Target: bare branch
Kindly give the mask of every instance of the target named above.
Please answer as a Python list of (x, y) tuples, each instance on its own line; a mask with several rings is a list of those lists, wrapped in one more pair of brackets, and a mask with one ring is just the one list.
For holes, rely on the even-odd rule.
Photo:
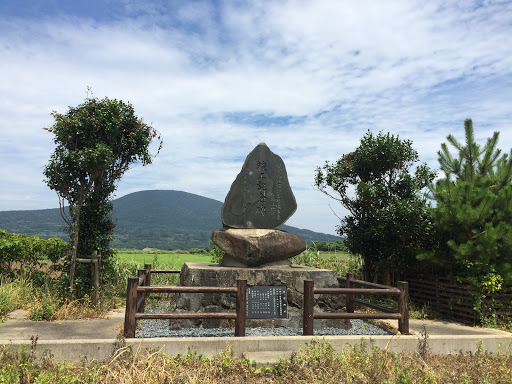
[(342, 217), (341, 219), (332, 208), (330, 204), (328, 204), (329, 207), (335, 216), (341, 221), (342, 221)]
[(63, 219), (72, 230), (73, 225), (70, 219), (65, 212), (65, 199), (62, 197), (57, 193), (59, 200), (59, 208), (60, 214)]

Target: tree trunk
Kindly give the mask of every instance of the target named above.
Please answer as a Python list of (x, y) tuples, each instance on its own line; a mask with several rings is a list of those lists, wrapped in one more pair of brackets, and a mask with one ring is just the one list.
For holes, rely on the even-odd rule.
[(385, 281), (385, 285), (386, 285), (390, 286), (391, 284), (391, 271), (390, 269), (386, 269)]
[(79, 208), (73, 218), (73, 224), (71, 238), (71, 251), (70, 274), (70, 287), (71, 299), (74, 300), (76, 295), (74, 282), (76, 265), (77, 253), (79, 234), (80, 225), (79, 223), (80, 211)]
[(91, 289), (92, 287), (91, 298), (92, 302), (95, 306), (99, 300), (99, 262), (100, 254), (95, 250), (90, 256), (92, 260), (96, 260), (91, 262)]

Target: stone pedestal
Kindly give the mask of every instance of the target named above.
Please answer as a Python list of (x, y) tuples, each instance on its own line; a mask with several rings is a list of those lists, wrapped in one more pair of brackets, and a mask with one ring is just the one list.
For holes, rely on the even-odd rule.
[[(179, 286), (219, 286), (236, 287), (236, 279), (246, 279), (249, 286), (287, 286), (288, 319), (248, 319), (246, 323), (247, 328), (258, 327), (287, 327), (302, 328), (302, 314), (304, 280), (313, 279), (317, 288), (338, 287), (338, 280), (332, 271), (303, 266), (275, 265), (247, 268), (224, 267), (211, 263), (185, 263), (181, 271)], [(236, 300), (234, 294), (213, 294), (182, 293), (174, 295), (173, 305), (176, 312), (219, 312), (234, 311)], [(234, 321), (213, 319), (211, 320), (171, 320), (170, 325), (172, 329), (203, 326), (204, 328), (229, 327), (234, 325)], [(345, 311), (345, 303), (342, 297), (337, 295), (315, 295), (315, 311)], [(350, 325), (349, 320), (315, 320), (314, 328), (333, 327), (348, 329)]]

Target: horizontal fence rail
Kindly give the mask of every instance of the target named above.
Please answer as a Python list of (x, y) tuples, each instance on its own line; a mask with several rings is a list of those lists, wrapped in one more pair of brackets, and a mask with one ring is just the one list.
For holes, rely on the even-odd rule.
[(237, 287), (203, 287), (189, 286), (191, 287), (183, 286), (177, 286), (159, 285), (157, 286), (142, 286), (138, 287), (138, 292), (168, 293), (237, 293)]
[[(126, 338), (135, 338), (136, 321), (147, 319), (222, 319), (235, 320), (235, 336), (245, 336), (247, 280), (237, 280), (237, 287), (196, 287), (161, 285), (151, 285), (151, 277), (153, 273), (173, 274), (179, 274), (181, 270), (152, 269), (150, 264), (146, 264), (144, 270), (138, 270), (137, 277), (129, 278), (127, 288), (124, 334)], [(407, 282), (398, 282), (398, 288), (355, 279), (353, 273), (348, 273), (346, 277), (337, 276), (338, 281), (345, 284), (346, 288), (314, 288), (313, 280), (304, 280), (303, 335), (313, 335), (314, 319), (393, 319), (398, 320), (400, 333), (409, 333), (409, 310), (408, 306), (409, 296)], [(145, 301), (150, 293), (223, 293), (236, 295), (236, 311), (221, 313), (217, 312), (207, 313), (203, 312), (189, 313), (145, 313)], [(314, 294), (332, 294), (344, 296), (346, 302), (346, 312), (314, 312)], [(398, 311), (354, 297), (357, 295), (375, 295), (394, 296), (398, 297)], [(354, 303), (381, 311), (377, 313), (354, 313)], [(356, 288), (356, 285), (370, 288)]]
[(340, 289), (343, 289), (342, 293), (347, 294), (359, 294), (374, 295), (378, 295), (397, 296), (400, 292), (400, 290), (396, 288), (388, 289), (379, 289), (349, 288), (315, 288), (315, 294), (337, 294), (341, 293)]
[(512, 317), (512, 289), (504, 289), (496, 293), (488, 294), (482, 299), (482, 308), (478, 311), (475, 309), (474, 300), (470, 295), (476, 288), (469, 286), (452, 282), (450, 279), (436, 276), (415, 275), (407, 278), (410, 284), (410, 296), (411, 302), (418, 306), (427, 305), (436, 312), (451, 319), (470, 324), (478, 323), (480, 315), (486, 316), (490, 314), (486, 312), (486, 304), (492, 301), (496, 316)]
[[(354, 279), (354, 273), (348, 273), (346, 277), (338, 277), (338, 281), (345, 282), (347, 288), (314, 288), (314, 280), (304, 280), (303, 331), (303, 335), (313, 335), (314, 319), (394, 319), (398, 320), (398, 327), (400, 332), (405, 334), (409, 332), (408, 282), (398, 282), (398, 288), (388, 286)], [(342, 295), (346, 301), (346, 313), (333, 312), (314, 312), (314, 294), (335, 294)], [(398, 297), (398, 311), (362, 300), (354, 298), (353, 295), (379, 295), (394, 296)], [(355, 303), (382, 311), (377, 313), (354, 313), (354, 305)], [(353, 285), (360, 285), (372, 288), (354, 288)]]
[(218, 312), (214, 313), (138, 313), (135, 315), (135, 319), (236, 319), (237, 317), (236, 313), (225, 313)]
[[(235, 336), (245, 336), (246, 308), (246, 294), (247, 280), (237, 280), (237, 287), (197, 287), (167, 286), (163, 285), (151, 286), (151, 274), (156, 273), (180, 273), (180, 270), (168, 270), (156, 269), (152, 270), (150, 264), (145, 264), (145, 270), (138, 270), (138, 277), (128, 278), (124, 331), (125, 338), (131, 338), (135, 337), (136, 321), (144, 319), (235, 319)], [(149, 293), (232, 293), (236, 294), (236, 306), (235, 313), (168, 313), (144, 313), (145, 305), (145, 299)]]

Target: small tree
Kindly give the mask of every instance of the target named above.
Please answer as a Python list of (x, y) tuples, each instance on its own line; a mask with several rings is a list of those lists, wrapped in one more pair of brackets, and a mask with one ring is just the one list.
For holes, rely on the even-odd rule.
[[(85, 102), (77, 107), (70, 107), (66, 114), (52, 112), (55, 122), (51, 128), (44, 128), (55, 135), (54, 140), (56, 147), (44, 172), (45, 180), (48, 186), (58, 193), (62, 217), (69, 226), (71, 251), (69, 263), (70, 292), (75, 295), (75, 273), (80, 234), (89, 231), (84, 241), (84, 249), (88, 249), (87, 242), (93, 237), (97, 239), (105, 236), (105, 228), (110, 231), (114, 227), (108, 223), (101, 225), (100, 221), (105, 219), (110, 211), (109, 199), (116, 188), (116, 184), (132, 163), (139, 161), (144, 165), (152, 163), (152, 158), (149, 152), (149, 144), (156, 137), (160, 138), (156, 130), (137, 117), (131, 104), (105, 98), (101, 100), (87, 97)], [(64, 208), (66, 200), (69, 205), (69, 217)], [(100, 233), (91, 234), (101, 226)]]
[[(326, 163), (323, 168), (317, 168), (315, 182), (316, 187), (325, 194), (338, 201), (349, 211), (350, 215), (345, 216), (337, 230), (340, 235), (346, 236), (345, 244), (352, 253), (360, 254), (364, 261), (365, 278), (376, 280), (380, 270), (385, 273), (387, 284), (393, 276), (397, 277), (413, 265), (416, 255), (431, 240), (432, 228), (426, 197), (422, 192), (436, 175), (424, 164), (417, 167), (415, 175), (411, 175), (409, 171), (413, 164), (419, 161), (417, 152), (412, 148), (412, 142), (408, 140), (401, 140), (393, 135), (380, 133), (375, 137), (369, 130), (355, 151), (344, 155), (334, 164)], [(329, 192), (328, 188), (333, 189), (334, 195)]]
[(432, 250), (419, 256), (423, 260), (428, 260), (436, 264), (460, 280), (467, 281), (490, 292), (500, 289), (503, 282), (512, 283), (512, 155), (502, 154), (497, 147), (499, 133), (495, 132), (483, 148), (475, 142), (472, 120), (468, 119), (464, 122), (465, 130), (465, 145), (461, 144), (451, 134), (446, 139), (458, 152), (458, 156), (453, 158), (445, 142), (438, 153), (440, 166), (445, 175), (430, 187), (436, 203), (433, 213), (434, 220), (440, 239), (439, 245)]

